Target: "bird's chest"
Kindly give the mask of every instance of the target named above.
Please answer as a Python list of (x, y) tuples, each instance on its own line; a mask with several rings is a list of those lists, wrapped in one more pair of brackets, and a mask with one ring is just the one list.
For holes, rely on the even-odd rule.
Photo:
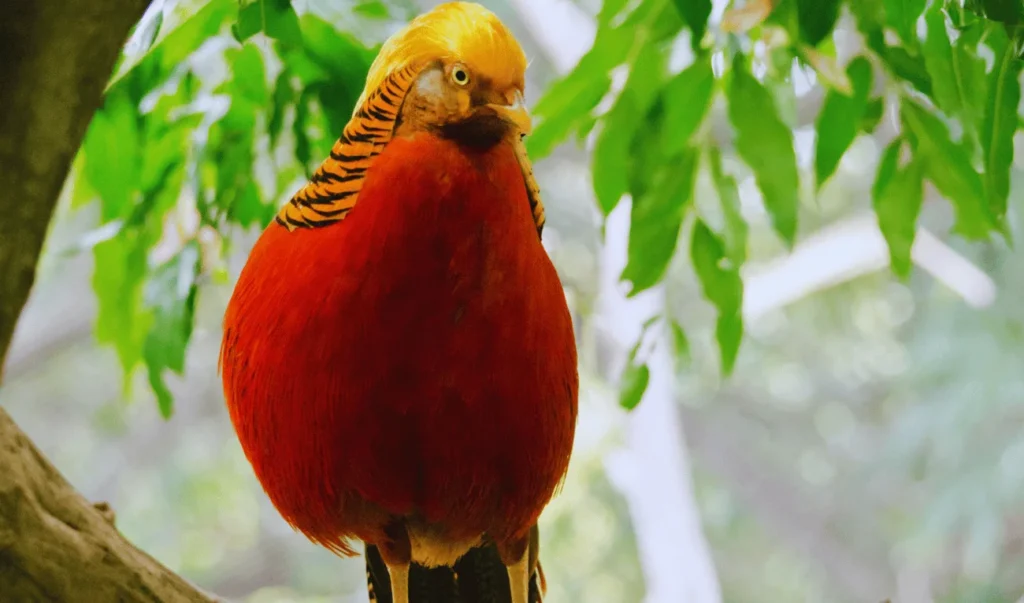
[(385, 248), (380, 258), (380, 279), (371, 291), (376, 314), (383, 320), (396, 320), (418, 336), (431, 336), (440, 339), (464, 340), (470, 337), (505, 337), (510, 323), (528, 311), (531, 304), (531, 282), (540, 276), (533, 269), (536, 241), (518, 240), (517, 229), (510, 225), (507, 207), (481, 207), (476, 204), (454, 204), (440, 209), (426, 220), (435, 220), (436, 227), (415, 229)]
[(493, 374), (497, 364), (510, 382), (532, 383), (537, 380), (536, 349), (554, 333), (563, 317), (556, 305), (565, 305), (560, 284), (537, 236), (520, 170), (510, 152), (477, 157), (463, 154), (446, 163), (444, 171), (405, 165), (394, 173), (381, 171), (371, 178), (355, 210), (346, 220), (346, 233), (337, 245), (324, 250), (327, 257), (338, 258), (327, 294), (316, 312), (325, 318), (318, 325), (334, 324), (338, 327), (317, 334), (332, 351), (328, 357), (357, 357), (363, 376), (371, 365), (392, 399), (396, 387), (437, 399), (476, 399), (493, 389), (473, 373)]

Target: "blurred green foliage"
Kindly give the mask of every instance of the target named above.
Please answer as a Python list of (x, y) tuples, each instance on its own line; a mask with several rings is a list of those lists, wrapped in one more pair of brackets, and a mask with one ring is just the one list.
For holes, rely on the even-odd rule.
[[(837, 66), (831, 35), (845, 1), (753, 0), (730, 8), (719, 29), (709, 28), (711, 1), (608, 0), (601, 7), (595, 44), (571, 73), (552, 85), (534, 107), (541, 123), (528, 141), (533, 157), (540, 160), (574, 131), (581, 140), (595, 130), (593, 184), (599, 207), (606, 216), (626, 193), (633, 199), (628, 263), (622, 276), (636, 294), (660, 283), (674, 255), (688, 217), (698, 211), (692, 200), (697, 173), (713, 162), (722, 208), (692, 229), (690, 251), (708, 299), (719, 309), (718, 335), (723, 373), (730, 373), (742, 339), (742, 282), (737, 278), (746, 255), (745, 228), (720, 162), (711, 157), (718, 143), (708, 126), (711, 106), (721, 97), (726, 102), (739, 156), (754, 176), (775, 230), (786, 245), (794, 245), (803, 198), (791, 127), (776, 98), (796, 69), (810, 69), (828, 89), (818, 118), (813, 180), (820, 191), (857, 135), (873, 133), (888, 102), (904, 131), (880, 166), (873, 192), (879, 223), (890, 247), (894, 273), (906, 278), (922, 183), (929, 180), (956, 207), (956, 232), (973, 240), (1003, 233), (1020, 94), (1019, 17), (998, 0), (964, 2), (865, 0), (848, 4), (868, 47), (843, 70)], [(95, 286), (100, 299), (98, 338), (116, 347), (127, 375), (142, 362), (167, 417), (173, 404), (162, 375), (168, 369), (179, 373), (191, 330), (196, 283), (212, 260), (196, 261), (194, 241), (205, 228), (223, 235), (231, 225), (264, 225), (295, 185), (294, 178), (315, 168), (347, 121), (375, 50), (312, 13), (298, 17), (289, 0), (213, 0), (179, 11), (173, 23), (159, 10), (139, 26), (138, 47), (128, 50), (83, 144), (79, 185), (100, 197), (110, 236), (93, 249), (100, 266)], [(189, 61), (225, 27), (242, 46), (219, 48), (229, 74), (211, 91), (219, 103), (195, 103), (200, 85)], [(152, 258), (172, 209), (179, 205), (182, 189), (193, 193), (199, 220), (180, 233), (176, 257)], [(351, 7), (352, 18), (387, 19), (390, 11), (382, 2), (363, 2)], [(269, 136), (269, 164), (259, 164), (256, 149), (263, 136)], [(681, 47), (689, 51), (688, 66), (669, 68)], [(286, 114), (290, 116), (293, 142), (281, 147)], [(873, 83), (875, 67), (890, 77), (883, 89)], [(161, 290), (174, 291), (173, 301), (152, 302)], [(628, 73), (622, 86), (612, 85), (616, 70)], [(899, 45), (885, 39), (885, 29), (898, 33)], [(600, 102), (611, 94), (613, 103), (602, 113)], [(922, 16), (928, 33), (917, 35)]]
[[(550, 155), (565, 141), (589, 141), (595, 211), (606, 217), (627, 194), (632, 201), (629, 259), (623, 275), (634, 295), (665, 283), (670, 298), (690, 283), (713, 305), (718, 371), (737, 373), (725, 387), (709, 377), (701, 330), (684, 333), (679, 307), (645, 329), (670, 328), (677, 355), (694, 362), (683, 392), (725, 416), (752, 416), (756, 428), (734, 435), (732, 453), (752, 455), (779, 484), (812, 483), (811, 499), (832, 512), (855, 556), (936, 568), (940, 601), (1014, 601), (1022, 580), (1019, 529), (1024, 460), (1019, 432), (1022, 396), (1018, 273), (1024, 266), (997, 246), (1014, 232), (1014, 136), (1019, 128), (1021, 15), (1019, 3), (990, 0), (738, 0), (717, 17), (709, 0), (606, 0), (596, 12), (597, 40), (575, 69), (547, 87), (533, 108), (539, 125), (527, 142), (535, 161)], [(97, 209), (98, 227), (81, 239), (95, 260), (96, 339), (116, 351), (128, 387), (132, 373), (143, 366), (163, 417), (173, 413), (172, 374), (183, 374), (206, 291), (229, 281), (228, 256), (250, 230), (261, 228), (324, 157), (349, 116), (381, 38), (414, 12), (413, 7), (375, 1), (346, 2), (332, 8), (283, 0), (182, 0), (151, 10), (136, 29), (75, 163), (71, 188), (75, 210)], [(775, 243), (788, 248), (812, 227), (852, 206), (830, 182), (853, 188), (842, 161), (888, 124), (900, 125), (861, 191), (867, 191), (899, 281), (876, 276), (799, 304), (794, 319), (771, 319), (747, 345), (755, 366), (745, 366), (739, 351), (744, 335), (742, 266)], [(642, 582), (627, 522), (593, 455), (551, 507), (553, 600), (639, 600)], [(850, 601), (818, 562), (781, 551), (776, 534), (744, 512), (744, 481), (719, 468), (697, 474), (701, 505), (729, 600)], [(153, 550), (204, 582), (213, 584), (233, 545), (256, 542), (258, 486), (221, 480), (248, 471), (236, 447), (224, 458), (196, 435), (197, 449), (172, 460), (181, 472), (170, 484), (148, 483), (145, 492), (166, 492), (160, 513), (183, 513), (170, 500), (221, 509), (208, 524), (183, 522), (184, 545)], [(928, 297), (911, 270), (910, 251), (928, 187), (938, 190), (955, 212), (954, 233), (969, 241), (995, 240), (988, 246), (967, 248), (1007, 288), (1001, 307), (982, 317), (942, 296)], [(627, 410), (639, 403), (650, 376), (637, 341), (614, 399)], [(798, 75), (825, 89), (821, 111), (810, 117), (796, 114), (793, 86)], [(739, 202), (748, 184), (760, 197), (778, 241), (766, 242)], [(832, 30), (845, 19), (865, 41), (857, 55), (840, 66)], [(125, 529), (152, 544), (168, 536), (138, 515)], [(796, 138), (809, 127), (814, 133), (811, 162), (802, 166)], [(214, 527), (232, 532), (213, 554), (200, 535)], [(735, 153), (721, 151), (723, 120), (730, 129)], [(218, 303), (209, 303), (206, 326), (219, 327)], [(894, 376), (909, 355), (917, 362), (900, 381)], [(215, 351), (204, 356), (203, 371), (213, 372)], [(615, 569), (617, 582), (593, 577)]]

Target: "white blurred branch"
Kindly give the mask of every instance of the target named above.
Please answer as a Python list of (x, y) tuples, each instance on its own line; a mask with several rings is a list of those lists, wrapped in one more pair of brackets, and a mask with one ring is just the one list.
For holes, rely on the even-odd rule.
[[(745, 270), (744, 318), (751, 320), (817, 292), (889, 266), (889, 252), (874, 215), (866, 214), (843, 220), (825, 228), (798, 244), (793, 252), (766, 264)], [(990, 277), (923, 227), (919, 226), (911, 252), (913, 262), (958, 294), (972, 307), (986, 307), (994, 301), (997, 287)]]
[[(675, 403), (675, 376), (671, 345), (662, 329), (653, 339), (653, 347), (646, 359), (650, 374), (648, 386), (639, 406), (629, 416), (626, 448), (607, 460), (609, 477), (626, 498), (631, 513), (647, 589), (646, 603), (717, 603), (721, 601), (721, 593), (709, 546), (703, 533), (700, 514), (692, 487), (689, 452), (686, 446), (680, 413)], [(600, 324), (625, 350), (638, 338), (646, 318), (662, 313), (664, 307), (664, 290), (660, 286), (628, 300), (623, 293), (619, 277), (627, 258), (630, 202), (624, 200), (607, 218), (601, 272)]]

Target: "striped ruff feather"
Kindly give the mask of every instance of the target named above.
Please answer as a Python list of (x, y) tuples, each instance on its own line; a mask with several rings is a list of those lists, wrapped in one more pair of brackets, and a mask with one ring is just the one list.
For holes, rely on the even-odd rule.
[(391, 139), (404, 97), (413, 83), (420, 69), (418, 65), (407, 65), (389, 75), (379, 87), (371, 93), (346, 126), (341, 136), (332, 149), (329, 156), (314, 173), (309, 183), (297, 192), (279, 212), (275, 221), (291, 230), (324, 226), (342, 220), (355, 204), (367, 172), (373, 160)]

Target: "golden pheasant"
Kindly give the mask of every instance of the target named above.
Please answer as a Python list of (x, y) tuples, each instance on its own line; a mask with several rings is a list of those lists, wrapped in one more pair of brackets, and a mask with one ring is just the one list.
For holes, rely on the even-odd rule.
[(422, 603), (430, 597), (410, 588), (410, 568), (449, 568), (466, 561), (504, 565), (511, 603), (527, 603), (531, 574), (536, 574), (535, 523), (567, 470), (577, 415), (578, 378), (573, 327), (560, 280), (539, 239), (545, 213), (522, 140), (532, 123), (523, 99), (526, 58), (516, 39), (494, 14), (475, 3), (450, 2), (420, 16), (386, 42), (371, 67), (352, 118), (328, 157), (261, 235), (241, 273), (226, 312), (220, 362), (228, 410), (245, 454), (273, 504), (288, 522), (312, 540), (340, 554), (351, 555), (353, 538), (366, 542), (370, 556), (386, 565), (394, 603)]

